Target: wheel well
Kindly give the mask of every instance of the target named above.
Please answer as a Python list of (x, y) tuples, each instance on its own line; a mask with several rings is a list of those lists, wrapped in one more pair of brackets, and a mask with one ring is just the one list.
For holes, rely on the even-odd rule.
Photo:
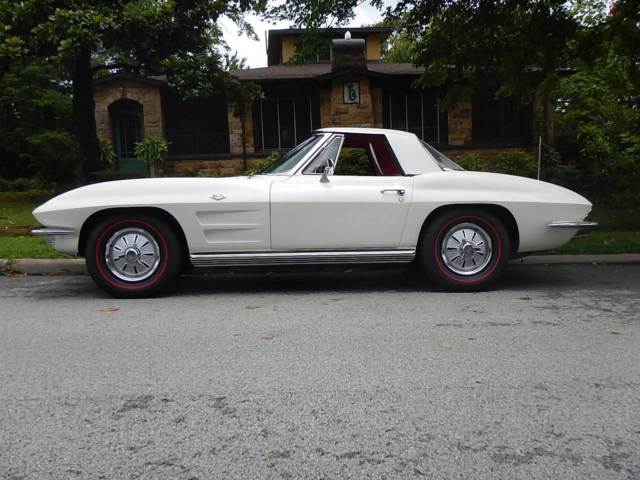
[(425, 220), (421, 229), (419, 240), (419, 245), (422, 241), (423, 237), (423, 233), (429, 223), (439, 216), (450, 211), (466, 207), (483, 210), (495, 215), (504, 225), (508, 233), (512, 248), (513, 255), (518, 251), (519, 245), (519, 232), (516, 220), (512, 213), (506, 208), (502, 206), (493, 204), (449, 204), (438, 207), (429, 214)]
[(182, 228), (173, 215), (160, 208), (154, 207), (124, 207), (120, 208), (111, 208), (98, 211), (86, 219), (81, 228), (78, 247), (78, 252), (80, 256), (85, 256), (86, 242), (92, 227), (105, 218), (114, 215), (125, 213), (159, 217), (167, 222), (173, 228), (179, 239), (186, 261), (188, 258), (188, 246), (185, 234)]

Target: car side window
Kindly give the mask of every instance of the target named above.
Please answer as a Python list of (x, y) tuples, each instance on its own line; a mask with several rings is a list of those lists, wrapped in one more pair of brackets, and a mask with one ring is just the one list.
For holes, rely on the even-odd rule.
[(385, 135), (375, 134), (348, 133), (344, 135), (344, 140), (333, 175), (356, 176), (394, 176), (403, 174), (396, 157)]
[(343, 147), (339, 154), (337, 163), (334, 171), (334, 175), (365, 176), (373, 176), (378, 175), (372, 159), (371, 151), (362, 146), (357, 146), (353, 147)]
[(343, 138), (342, 136), (335, 136), (327, 146), (323, 148), (319, 154), (311, 161), (303, 171), (303, 174), (321, 174), (323, 173), (328, 160), (330, 159), (333, 163), (335, 165)]

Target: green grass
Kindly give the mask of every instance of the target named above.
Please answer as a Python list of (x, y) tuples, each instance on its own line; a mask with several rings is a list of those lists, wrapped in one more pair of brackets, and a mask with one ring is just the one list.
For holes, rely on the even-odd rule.
[(0, 237), (0, 258), (16, 259), (17, 258), (71, 258), (70, 256), (56, 251), (41, 237)]
[(31, 226), (37, 226), (38, 223), (31, 213), (34, 208), (48, 200), (53, 194), (52, 192), (42, 191), (30, 191), (26, 192), (0, 192), (0, 227)]
[(588, 233), (574, 237), (570, 242), (558, 249), (552, 250), (548, 253), (557, 254), (608, 254), (631, 253), (640, 253), (640, 230), (595, 230)]

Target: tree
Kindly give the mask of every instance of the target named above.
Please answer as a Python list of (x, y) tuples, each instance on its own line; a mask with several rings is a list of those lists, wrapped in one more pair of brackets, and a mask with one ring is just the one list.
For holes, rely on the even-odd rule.
[(536, 94), (546, 96), (558, 83), (559, 73), (570, 65), (571, 56), (565, 46), (577, 36), (578, 24), (565, 0), (507, 0), (503, 1), (447, 0), (404, 0), (389, 14), (400, 21), (402, 29), (415, 44), (417, 64), (426, 67), (420, 83), (426, 87), (449, 86), (445, 102), (451, 104), (469, 97), (478, 90), (494, 91), (501, 97), (514, 96), (531, 101)]
[(531, 101), (536, 95), (545, 99), (544, 132), (548, 133), (546, 126), (550, 119), (550, 104), (563, 76), (575, 70), (580, 60), (593, 62), (602, 55), (602, 46), (606, 45), (635, 60), (627, 65), (637, 71), (640, 64), (638, 57), (640, 11), (637, 7), (637, 0), (618, 0), (608, 15), (604, 0), (495, 0), (484, 1), (470, 0), (402, 0), (395, 9), (388, 9), (388, 16), (399, 22), (399, 37), (405, 42), (415, 44), (415, 63), (426, 68), (420, 82), (424, 87), (449, 86), (445, 103), (451, 104), (469, 97), (478, 90), (494, 90), (497, 97), (516, 97), (523, 101)]
[(94, 114), (93, 79), (106, 71), (125, 71), (148, 75), (162, 73), (168, 75), (170, 83), (199, 90), (207, 90), (222, 85), (229, 76), (223, 70), (223, 43), (216, 21), (223, 16), (231, 17), (243, 31), (253, 35), (252, 28), (243, 21), (243, 13), (250, 11), (263, 11), (266, 0), (225, 0), (214, 2), (206, 0), (122, 0), (115, 2), (103, 0), (55, 0), (44, 2), (36, 0), (0, 0), (0, 71), (4, 72), (16, 61), (28, 62), (29, 58), (59, 68), (70, 82), (72, 98), (72, 115), (81, 155), (80, 173), (84, 174), (98, 167), (99, 149)]
[[(72, 166), (77, 157), (74, 138), (70, 133), (71, 94), (69, 85), (59, 80), (61, 75), (54, 67), (37, 63), (27, 63), (17, 61), (0, 72), (0, 177), (10, 179), (38, 176), (42, 181), (58, 181), (65, 170)], [(53, 152), (53, 145), (62, 147)]]

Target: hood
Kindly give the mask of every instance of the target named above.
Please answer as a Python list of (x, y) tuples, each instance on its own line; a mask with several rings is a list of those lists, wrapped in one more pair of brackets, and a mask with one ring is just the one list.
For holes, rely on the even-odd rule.
[(104, 208), (124, 206), (149, 205), (160, 203), (166, 198), (180, 198), (187, 202), (195, 198), (201, 199), (202, 195), (218, 193), (224, 193), (225, 190), (245, 187), (249, 189), (264, 181), (264, 177), (258, 176), (250, 178), (246, 176), (236, 177), (154, 178), (112, 181), (93, 184), (74, 189), (57, 196), (40, 206), (33, 211), (34, 215), (53, 210), (74, 209), (99, 205)]

